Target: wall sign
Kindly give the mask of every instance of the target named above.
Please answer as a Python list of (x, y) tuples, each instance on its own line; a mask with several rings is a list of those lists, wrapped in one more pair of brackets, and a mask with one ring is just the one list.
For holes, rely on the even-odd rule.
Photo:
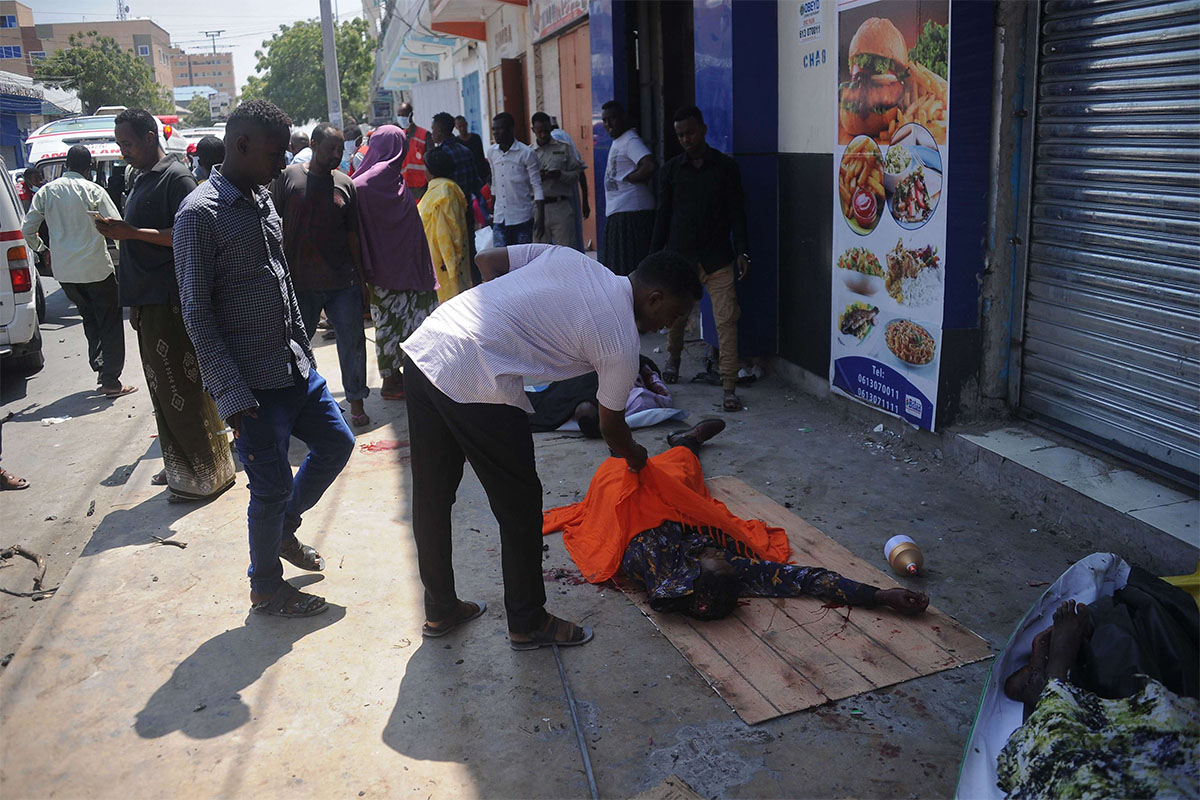
[(944, 260), (948, 210), (941, 202), (947, 187), (949, 107), (949, 0), (844, 0), (838, 5), (837, 33), (838, 49), (837, 136), (834, 153), (832, 321), (830, 379), (834, 391), (874, 406), (927, 430), (933, 430), (940, 358), (946, 270), (955, 268)]
[(805, 45), (817, 43), (822, 37), (822, 27), (821, 10), (822, 0), (804, 0), (799, 7), (799, 41)]
[(588, 0), (530, 0), (529, 11), (534, 41), (539, 41), (573, 22), (586, 16), (588, 12)]

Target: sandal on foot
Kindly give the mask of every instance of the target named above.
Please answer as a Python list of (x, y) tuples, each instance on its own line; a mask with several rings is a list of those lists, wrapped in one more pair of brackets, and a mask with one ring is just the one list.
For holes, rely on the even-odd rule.
[(439, 638), (448, 634), (461, 625), (482, 616), (486, 612), (487, 606), (485, 601), (460, 601), (454, 615), (448, 620), (443, 621), (436, 626), (429, 621), (425, 622), (422, 628), (422, 636), (426, 638)]
[(546, 624), (541, 630), (528, 634), (515, 634), (509, 631), (510, 645), (513, 650), (524, 651), (555, 645), (562, 647), (583, 645), (593, 640), (594, 632), (590, 627), (582, 627), (563, 619), (550, 615)]
[(679, 376), (679, 364), (669, 362), (661, 374), (663, 381), (668, 384), (674, 384), (678, 382)]
[(723, 410), (727, 412), (734, 412), (743, 410), (743, 405), (741, 399), (733, 392), (726, 392), (723, 397), (722, 406)]
[(370, 417), (365, 413), (361, 414), (351, 414), (350, 417), (351, 425), (354, 427), (364, 427), (370, 423)]
[(252, 594), (252, 612), (287, 618), (297, 618), (313, 616), (327, 610), (328, 606), (324, 598), (303, 592), (287, 582), (266, 599), (254, 603)]
[(134, 393), (138, 391), (138, 387), (131, 385), (120, 385), (115, 387), (101, 387), (101, 394), (107, 398), (115, 398)]
[(166, 470), (164, 469), (152, 477), (150, 483), (156, 486), (163, 486), (167, 485), (168, 481)]
[(0, 490), (21, 490), (29, 488), (30, 484), (26, 479), (18, 477), (0, 467)]
[(316, 549), (310, 546), (303, 545), (296, 539), (292, 544), (283, 544), (280, 549), (280, 557), (297, 567), (304, 570), (318, 572), (323, 570), (326, 562)]

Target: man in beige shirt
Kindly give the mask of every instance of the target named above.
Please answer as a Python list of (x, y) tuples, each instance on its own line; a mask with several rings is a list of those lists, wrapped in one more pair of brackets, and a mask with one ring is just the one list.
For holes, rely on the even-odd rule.
[(537, 242), (568, 246), (582, 252), (583, 246), (578, 235), (572, 199), (585, 166), (576, 157), (571, 146), (552, 137), (552, 125), (550, 117), (543, 112), (537, 112), (530, 118), (535, 141), (534, 149), (540, 164), (543, 189), (545, 197), (545, 224), (543, 234), (535, 238)]
[(97, 375), (101, 394), (114, 398), (136, 391), (136, 387), (125, 385), (120, 380), (125, 358), (125, 347), (122, 308), (119, 301), (116, 277), (105, 239), (96, 229), (94, 219), (120, 219), (121, 215), (106, 191), (91, 180), (92, 158), (87, 146), (75, 145), (67, 153), (66, 170), (61, 177), (45, 185), (35, 194), (22, 229), (25, 240), (31, 250), (41, 252), (48, 248), (37, 232), (45, 220), (53, 246), (53, 270), (66, 295), (78, 308), (88, 343), (89, 363)]

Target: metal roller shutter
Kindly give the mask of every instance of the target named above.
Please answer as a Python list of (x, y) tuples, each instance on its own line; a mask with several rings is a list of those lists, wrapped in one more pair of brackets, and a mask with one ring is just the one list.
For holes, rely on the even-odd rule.
[(1041, 14), (1020, 391), (1021, 407), (1045, 419), (1061, 423), (1094, 442), (1193, 482), (1200, 469), (1200, 0), (1169, 2), (1105, 2), (1101, 0), (1052, 0), (1042, 5)]

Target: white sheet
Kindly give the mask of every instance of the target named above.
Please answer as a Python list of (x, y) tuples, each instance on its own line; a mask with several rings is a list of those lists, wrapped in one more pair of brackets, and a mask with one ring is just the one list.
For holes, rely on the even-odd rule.
[(955, 796), (964, 800), (1002, 799), (1005, 795), (997, 786), (997, 757), (1012, 733), (1022, 722), (1023, 704), (1008, 699), (1003, 690), (1003, 682), (1014, 671), (1028, 662), (1033, 638), (1052, 624), (1054, 612), (1063, 601), (1072, 599), (1079, 603), (1091, 604), (1103, 596), (1109, 596), (1126, 585), (1131, 567), (1120, 558), (1112, 553), (1094, 553), (1073, 564), (1047, 589), (1018, 625), (1004, 650), (995, 658), (983, 692), (973, 728), (966, 747)]

